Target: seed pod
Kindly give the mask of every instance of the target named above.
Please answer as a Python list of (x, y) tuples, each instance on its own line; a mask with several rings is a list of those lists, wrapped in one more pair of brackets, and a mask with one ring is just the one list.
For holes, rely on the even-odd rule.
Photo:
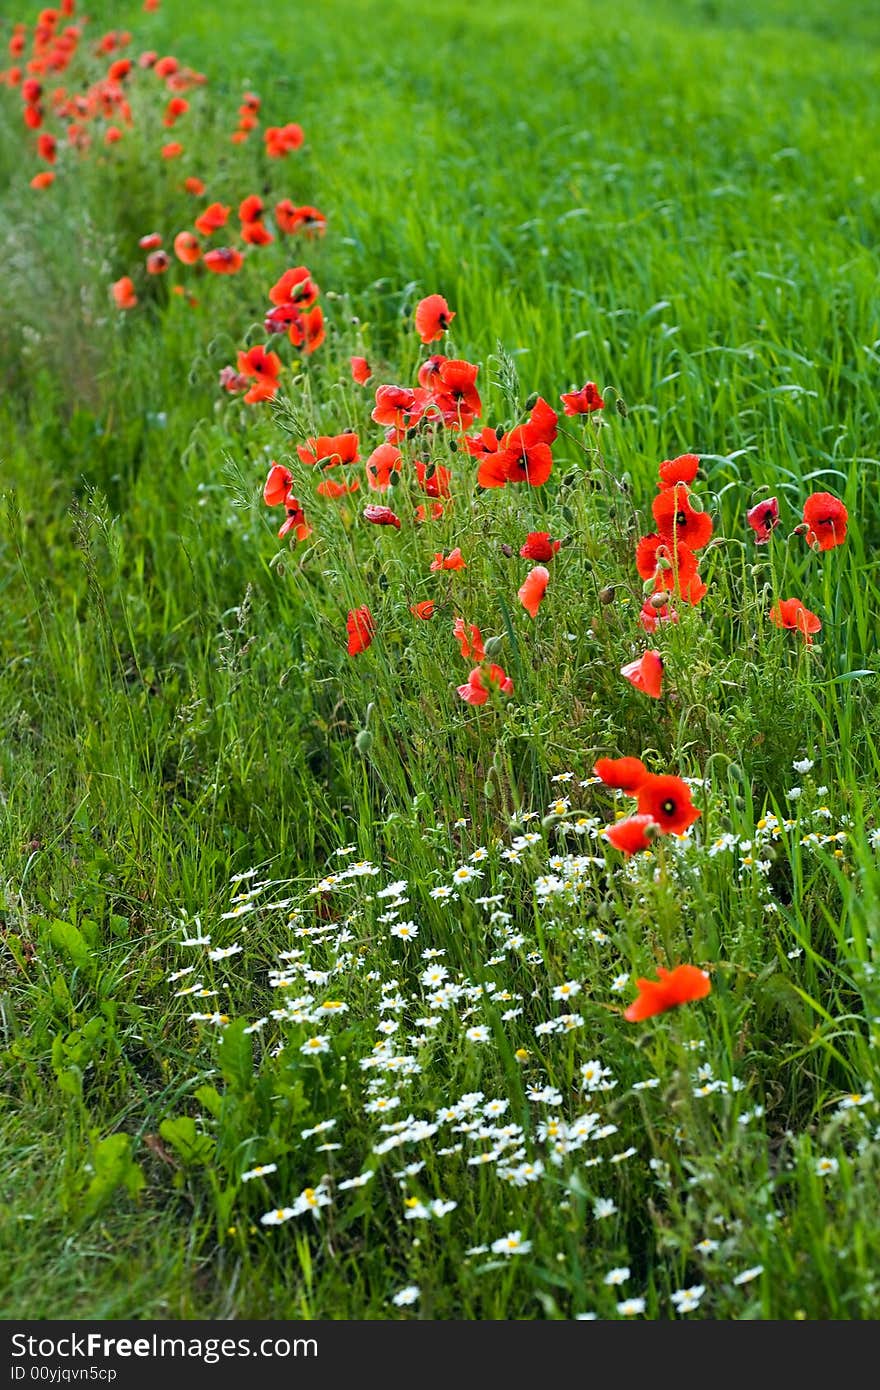
[(614, 601), (615, 594), (615, 590), (614, 586), (606, 586), (599, 591), (599, 599), (602, 604), (607, 606)]

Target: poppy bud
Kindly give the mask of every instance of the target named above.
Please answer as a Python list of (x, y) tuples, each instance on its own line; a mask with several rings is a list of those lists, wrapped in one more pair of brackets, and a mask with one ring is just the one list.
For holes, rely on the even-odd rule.
[(507, 558), (511, 558), (513, 554), (513, 550), (511, 546), (505, 543), (500, 546), (501, 553)]
[(574, 535), (570, 534), (561, 539), (560, 544), (560, 548), (567, 548), (574, 544), (575, 540)]
[(669, 594), (666, 590), (651, 595), (649, 602), (652, 607), (658, 610), (665, 608), (669, 600)]
[(384, 573), (379, 575), (378, 580), (378, 586), (383, 592), (387, 591), (389, 585), (389, 581), (386, 575)]
[(493, 798), (494, 792), (494, 787), (491, 774), (491, 772), (485, 781), (483, 789), (485, 798), (488, 800)]
[(575, 522), (575, 517), (571, 508), (566, 505), (561, 508), (563, 516), (568, 523), (573, 525)]
[(540, 398), (538, 392), (533, 392), (527, 399), (525, 407), (527, 411), (533, 410)]
[(615, 590), (614, 586), (606, 586), (599, 591), (599, 599), (602, 604), (607, 606), (613, 602), (615, 595)]
[(401, 476), (399, 471), (392, 470), (389, 475), (389, 485), (393, 488), (398, 486)]
[(373, 744), (373, 735), (366, 727), (357, 734), (355, 742), (356, 749), (358, 753), (365, 757), (369, 755)]
[(504, 637), (499, 635), (488, 638), (484, 640), (484, 649), (486, 657), (491, 660), (499, 653), (504, 643)]
[(500, 425), (496, 427), (495, 432), (496, 439), (501, 440), (506, 432), (503, 426)]
[(434, 477), (436, 470), (436, 463), (432, 461), (427, 464), (425, 471), (425, 480), (429, 480)]
[(577, 475), (574, 471), (564, 476), (561, 481), (561, 487), (572, 487), (577, 480)]
[(654, 578), (650, 578), (643, 581), (642, 592), (644, 596), (648, 596), (652, 594), (654, 587)]
[(448, 439), (448, 447), (451, 452), (457, 452), (459, 447), (457, 441), (453, 438)]
[(621, 417), (626, 418), (628, 414), (628, 409), (624, 400), (618, 396), (615, 403), (616, 410)]
[(704, 511), (704, 507), (701, 499), (695, 493), (689, 493), (687, 496), (687, 501), (688, 505), (692, 511), (700, 513)]

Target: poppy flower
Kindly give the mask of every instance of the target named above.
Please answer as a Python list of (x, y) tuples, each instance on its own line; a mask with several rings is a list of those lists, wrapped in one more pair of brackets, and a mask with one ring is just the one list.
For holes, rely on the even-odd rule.
[(548, 570), (542, 566), (536, 566), (530, 572), (517, 592), (520, 601), (532, 619), (536, 618), (538, 610), (546, 592), (550, 577)]
[[(242, 392), (249, 388), (249, 378), (239, 373), (232, 367), (228, 365), (222, 368), (219, 374), (219, 385), (231, 394)], [(174, 286), (175, 292), (183, 289), (179, 286)]]
[(812, 495), (806, 499), (803, 511), (803, 522), (806, 527), (806, 538), (808, 543), (823, 552), (843, 543), (847, 532), (848, 513), (844, 504), (837, 498), (826, 492), (819, 492)]
[(364, 519), (374, 524), (392, 526), (399, 530), (401, 526), (400, 518), (388, 507), (376, 504), (368, 504), (363, 511)]
[(416, 507), (413, 518), (416, 524), (422, 524), (429, 520), (438, 520), (444, 515), (444, 508), (442, 504), (435, 501), (430, 505), (430, 510), (424, 505), (420, 505)]
[(638, 977), (635, 983), (639, 993), (636, 999), (624, 1012), (626, 1021), (639, 1022), (673, 1008), (708, 996), (712, 990), (708, 973), (692, 965), (685, 964), (668, 971), (662, 967), (658, 968), (658, 981)]
[(689, 499), (689, 489), (685, 483), (677, 483), (659, 492), (652, 503), (652, 511), (659, 536), (669, 544), (683, 545), (693, 552), (700, 550), (708, 543), (713, 533), (713, 523), (707, 513), (693, 509)]
[(370, 417), (377, 423), (403, 432), (419, 420), (424, 410), (428, 395), (426, 391), (419, 391), (390, 384), (377, 387), (375, 397), (376, 403)]
[(312, 533), (312, 528), (305, 520), (304, 511), (295, 497), (290, 497), (286, 505), (286, 518), (278, 533), (278, 538), (282, 539), (292, 532), (296, 541), (306, 540)]
[(429, 620), (433, 617), (435, 609), (435, 602), (431, 600), (419, 602), (411, 606), (410, 610), (413, 615), (419, 619), (425, 621)]
[(225, 206), (218, 202), (213, 202), (195, 220), (195, 226), (198, 232), (205, 236), (209, 235), (225, 226), (229, 216), (230, 206)]
[(238, 208), (238, 217), (241, 224), (261, 220), (264, 209), (263, 199), (259, 195), (251, 194), (241, 201)]
[(204, 194), (206, 187), (205, 183), (199, 178), (195, 176), (189, 176), (185, 179), (184, 186), (185, 191), (195, 196), (200, 196)]
[(807, 645), (811, 645), (813, 636), (821, 630), (822, 625), (820, 619), (806, 607), (799, 599), (791, 598), (777, 602), (771, 609), (769, 615), (772, 622), (780, 628), (801, 631)]
[(284, 158), (292, 151), (297, 149), (304, 143), (304, 133), (302, 127), (296, 123), (288, 123), (281, 127), (267, 127), (264, 133), (264, 140), (266, 153), (269, 158)]
[(303, 325), (303, 317), (298, 308), (292, 302), (270, 308), (265, 315), (264, 326), (267, 333), (288, 333), (296, 345), (302, 342), (305, 336)]
[(158, 233), (152, 233), (142, 236), (137, 243), (140, 249), (148, 251), (162, 247), (162, 236)]
[(307, 205), (296, 207), (290, 201), (286, 200), (283, 213), (283, 226), (278, 216), (278, 209), (282, 204), (276, 205), (276, 219), (281, 230), (288, 234), (302, 233), (310, 240), (323, 235), (326, 231), (327, 221), (326, 217), (318, 208)]
[(483, 488), (502, 487), (509, 482), (521, 483), (525, 482), (534, 487), (546, 482), (552, 470), (552, 453), (548, 444), (535, 441), (528, 425), (522, 425), (507, 433), (502, 439), (498, 453), (486, 455), (479, 464), (477, 475), (478, 484)]
[(444, 297), (438, 294), (432, 294), (421, 300), (415, 310), (415, 327), (424, 345), (442, 338), (448, 329), (455, 314), (449, 307)]
[(161, 153), (161, 157), (165, 160), (170, 160), (180, 157), (184, 152), (184, 146), (178, 142), (170, 142), (162, 146)]
[(538, 397), (529, 415), (528, 426), (532, 442), (550, 445), (557, 439), (558, 430), (558, 414), (543, 397)]
[(444, 359), (439, 366), (433, 386), (436, 403), (447, 424), (459, 424), (461, 428), (469, 428), (475, 418), (482, 413), (482, 405), (475, 384), (479, 366), (457, 359)]
[(135, 307), (138, 301), (133, 282), (129, 276), (123, 276), (111, 285), (111, 291), (117, 308), (127, 310)]
[(344, 495), (359, 491), (360, 483), (358, 479), (348, 482), (339, 482), (331, 478), (325, 478), (318, 486), (316, 490), (318, 495), (328, 497), (335, 500)]
[(365, 605), (348, 612), (346, 623), (348, 638), (347, 648), (348, 654), (354, 656), (366, 650), (372, 643), (375, 633), (375, 623), (369, 608)]
[(252, 245), (266, 245), (274, 242), (274, 237), (262, 221), (256, 220), (243, 224), (241, 233), (243, 242)]
[(271, 399), (277, 393), (279, 384), (278, 379), (282, 366), (281, 360), (275, 352), (266, 352), (262, 345), (257, 344), (246, 352), (242, 351), (238, 352), (237, 363), (239, 372), (253, 380), (253, 384), (245, 397), (245, 402), (251, 404)]
[(689, 787), (681, 778), (673, 775), (662, 775), (648, 774), (635, 789), (639, 815), (651, 815), (664, 833), (683, 834), (702, 814), (693, 804)]
[(500, 451), (500, 441), (498, 433), (490, 427), (485, 427), (480, 431), (479, 435), (471, 437), (466, 435), (463, 440), (464, 446), (469, 455), (481, 460)]
[(156, 75), (164, 78), (176, 73), (179, 67), (178, 61), (172, 54), (158, 59), (153, 68)]
[(37, 144), (37, 152), (39, 157), (48, 163), (54, 163), (57, 156), (57, 142), (54, 136), (48, 133), (43, 133), (38, 137)]
[(263, 497), (266, 504), (271, 507), (286, 504), (293, 485), (293, 477), (289, 470), (282, 465), (273, 462), (264, 486)]
[(147, 258), (146, 263), (146, 269), (149, 274), (154, 275), (163, 274), (169, 267), (170, 263), (170, 257), (166, 251), (160, 249), (152, 252)]
[(668, 602), (656, 607), (649, 597), (643, 604), (639, 614), (639, 622), (642, 628), (649, 634), (653, 634), (662, 623), (667, 622), (677, 623), (679, 621), (677, 613), (669, 607)]
[(356, 384), (365, 385), (371, 376), (371, 371), (367, 359), (357, 356), (353, 356), (350, 360), (352, 378)]
[(41, 107), (34, 105), (27, 105), (23, 111), (23, 120), (26, 126), (30, 129), (35, 130), (40, 128), (43, 122), (43, 113)]
[(657, 823), (649, 815), (634, 815), (623, 819), (608, 827), (603, 832), (604, 838), (627, 857), (650, 848), (653, 836), (658, 831)]
[(429, 496), (448, 498), (451, 494), (451, 471), (447, 468), (440, 464), (417, 461), (415, 465), (416, 476), (419, 487)]
[(302, 462), (309, 466), (319, 466), (324, 469), (341, 465), (353, 464), (359, 460), (359, 437), (355, 431), (348, 431), (336, 436), (320, 436), (307, 439), (305, 445), (297, 445), (297, 453)]
[(685, 454), (674, 459), (663, 461), (659, 466), (659, 474), (658, 489), (663, 490), (670, 487), (674, 487), (677, 483), (689, 484), (696, 478), (699, 467), (699, 456), (692, 454)]
[(779, 504), (776, 497), (770, 497), (760, 502), (747, 511), (746, 520), (755, 533), (755, 544), (765, 544), (769, 542), (772, 532), (779, 523)]
[(223, 247), (205, 252), (203, 263), (208, 270), (216, 274), (236, 274), (241, 268), (244, 261), (243, 254), (236, 249)]
[[(112, 125), (107, 128), (104, 137), (105, 144), (110, 145), (117, 143), (123, 139), (123, 133), (116, 125)], [(163, 156), (169, 158), (174, 156)]]
[(510, 695), (513, 691), (513, 683), (501, 667), (491, 663), (487, 668), (483, 666), (474, 668), (470, 673), (467, 683), (457, 687), (457, 692), (465, 702), (477, 706), (487, 703), (492, 689), (496, 689), (501, 693)]
[(370, 488), (377, 491), (385, 491), (390, 486), (392, 475), (399, 475), (402, 465), (402, 457), (401, 452), (396, 446), (387, 443), (377, 447), (366, 461), (366, 469), (368, 481)]
[(589, 413), (604, 408), (604, 400), (596, 384), (589, 380), (579, 391), (561, 394), (560, 399), (562, 400), (566, 416), (575, 416)]
[(654, 580), (656, 591), (682, 592), (697, 574), (697, 558), (682, 542), (672, 543), (655, 533), (640, 539), (636, 548), (636, 567), (640, 577), (646, 580)]
[(445, 558), (441, 552), (435, 553), (434, 558), (430, 566), (430, 572), (436, 572), (446, 570), (460, 570), (466, 567), (466, 563), (462, 556), (461, 549), (456, 546)]
[(461, 617), (455, 617), (453, 625), (453, 633), (459, 644), (462, 657), (467, 660), (482, 662), (485, 657), (485, 649), (480, 629), (475, 625), (467, 625)]
[(163, 125), (168, 128), (173, 127), (179, 117), (189, 111), (190, 105), (186, 99), (178, 96), (170, 99), (166, 106), (163, 118)]
[(662, 681), (664, 665), (662, 657), (658, 651), (650, 650), (639, 659), (628, 664), (621, 668), (621, 674), (638, 690), (654, 698), (660, 698), (662, 691)]
[(281, 200), (275, 204), (274, 213), (277, 226), (283, 234), (293, 233), (296, 216), (298, 210), (295, 204), (289, 198)]
[(634, 794), (645, 779), (650, 775), (641, 759), (631, 757), (624, 757), (619, 759), (599, 758), (594, 766), (594, 772), (605, 785)]
[(277, 306), (293, 303), (301, 310), (309, 309), (318, 298), (319, 289), (305, 266), (289, 268), (269, 291), (270, 302)]
[(176, 235), (173, 245), (176, 256), (183, 264), (190, 265), (194, 264), (201, 258), (202, 252), (201, 245), (197, 237), (189, 231), (182, 231)]
[[(40, 190), (48, 188), (54, 183), (56, 176), (53, 170), (45, 170), (36, 174), (30, 181), (30, 186), (35, 189)], [(129, 306), (120, 306), (123, 307), (131, 307)]]
[[(325, 333), (323, 312), (320, 305), (316, 305), (302, 316), (302, 329), (303, 337), (302, 346), (305, 354), (309, 355), (318, 349), (325, 339)], [(293, 325), (289, 331), (290, 340), (298, 346), (294, 339)]]
[(561, 540), (551, 540), (548, 532), (530, 532), (519, 552), (521, 557), (543, 563), (551, 560), (561, 547)]

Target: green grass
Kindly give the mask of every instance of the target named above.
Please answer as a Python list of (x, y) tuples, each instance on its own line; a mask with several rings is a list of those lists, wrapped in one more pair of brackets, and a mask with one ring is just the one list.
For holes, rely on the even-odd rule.
[[(130, 22), (141, 48), (172, 52), (210, 77), (179, 127), (185, 159), (162, 163), (161, 97), (138, 80), (134, 127), (118, 147), (77, 164), (65, 152), (54, 188), (35, 194), (16, 94), (0, 87), (0, 602), (0, 1251), (9, 1317), (567, 1318), (644, 1296), (648, 1317), (672, 1316), (671, 1291), (704, 1283), (699, 1317), (872, 1318), (878, 1315), (878, 904), (878, 565), (876, 142), (880, 65), (872, 5), (765, 2), (575, 4), (418, 7), (366, 0), (248, 13), (168, 0), (154, 17), (97, 2), (93, 27)], [(343, 505), (321, 502), (293, 447), (307, 434), (358, 429), (364, 458), (383, 438), (347, 360), (363, 351), (378, 381), (411, 383), (424, 356), (410, 321), (416, 302), (437, 290), (454, 306), (453, 352), (479, 364), (484, 423), (512, 425), (535, 390), (551, 400), (590, 377), (609, 391), (604, 428), (564, 420), (548, 487), (476, 493), (472, 466), (440, 441), (432, 457), (453, 468), (455, 503), (439, 523), (396, 531), (360, 522), (364, 491)], [(617, 674), (644, 646), (632, 546), (648, 529), (658, 461), (693, 449), (703, 457), (699, 493), (715, 521), (704, 602), (657, 635), (666, 663), (666, 697), (648, 702)], [(193, 172), (225, 203), (257, 191), (319, 205), (330, 221), (323, 242), (258, 250), (236, 279), (189, 275), (195, 309), (140, 274), (139, 236), (189, 225), (196, 204), (176, 186)], [(628, 863), (547, 810), (560, 793), (602, 824), (614, 815), (607, 793), (579, 783), (603, 754), (641, 754), (652, 769), (701, 778), (696, 844), (666, 842)], [(464, 1160), (485, 1144), (442, 1124), (437, 1134), (376, 1156), (383, 1115), (368, 1111), (376, 1023), (390, 1019), (422, 1071), (382, 1081), (397, 1118), (429, 1119), (471, 1091), (505, 1100), (539, 1180), (519, 1186)], [(244, 344), (260, 341), (268, 286), (302, 260), (321, 285), (328, 341), (284, 376), (283, 408), (248, 407), (217, 390), (217, 374)], [(712, 967), (711, 997), (641, 1026), (620, 1017), (636, 977), (681, 960)], [(454, 692), (469, 672), (450, 633), (453, 613), (479, 625), (516, 684), (513, 697), (470, 710)], [(266, 124), (301, 120), (308, 143), (283, 163), (227, 140), (245, 89), (260, 92)], [(271, 457), (290, 465), (316, 534), (290, 552), (259, 495)], [(293, 989), (348, 1005), (338, 1018), (276, 1020), (278, 952), (294, 949), (319, 977)], [(819, 556), (790, 534), (814, 490), (841, 496), (851, 515), (846, 544)], [(527, 568), (516, 552), (532, 528), (565, 539), (534, 624), (515, 598)], [(526, 1093), (553, 1085), (570, 1122), (590, 1110), (617, 1132), (554, 1159), (543, 1127), (556, 1108)], [(258, 1218), (329, 1174), (336, 1184), (369, 1168), (372, 1182), (275, 1229)], [(255, 866), (291, 906), (230, 919), (230, 877)], [(421, 1030), (427, 947), (470, 992)], [(824, 622), (814, 648), (767, 622), (774, 599), (798, 595)], [(535, 887), (564, 849), (593, 857), (571, 902)], [(754, 547), (744, 516), (761, 488), (779, 497), (784, 522), (769, 548)], [(392, 938), (376, 888), (405, 879), (418, 940)], [(377, 618), (378, 640), (356, 660), (345, 655), (345, 613), (365, 602)], [(311, 892), (348, 844), (382, 872)], [(446, 905), (430, 893), (483, 846), (483, 877)], [(186, 1021), (200, 1004), (174, 992), (201, 978), (229, 1027)], [(244, 947), (225, 962), (178, 942), (197, 917), (215, 945)], [(136, 274), (141, 305), (128, 316), (111, 309), (109, 282)], [(532, 1245), (526, 1255), (464, 1254), (516, 1230)], [(445, 1217), (407, 1221), (405, 1197), (456, 1201)], [(502, 856), (516, 821), (541, 837), (517, 865)], [(580, 1094), (580, 1067), (598, 1057), (617, 1085)], [(458, 544), (468, 569), (436, 577), (429, 560)], [(563, 1008), (584, 1016), (572, 1033), (534, 1034)], [(474, 898), (498, 894), (519, 946)], [(390, 499), (405, 518), (421, 496), (405, 477)], [(317, 1031), (332, 1038), (329, 1052), (304, 1058), (299, 1047)], [(332, 1152), (301, 1133), (333, 1118)], [(389, 1300), (411, 1282), (423, 1291), (409, 1312)], [(422, 625), (408, 607), (430, 597), (439, 613)], [(271, 1161), (275, 1175), (241, 1184), (242, 1171)], [(583, 987), (570, 1006), (550, 996), (572, 979)], [(701, 1066), (727, 1085), (701, 1097)], [(603, 1276), (630, 1267), (620, 1290)]]

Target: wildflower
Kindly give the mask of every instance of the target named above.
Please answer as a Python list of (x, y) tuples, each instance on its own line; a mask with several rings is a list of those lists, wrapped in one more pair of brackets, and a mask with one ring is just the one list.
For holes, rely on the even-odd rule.
[(732, 1283), (737, 1286), (741, 1286), (753, 1280), (761, 1275), (764, 1269), (763, 1265), (759, 1265), (745, 1270), (733, 1278)]
[(556, 413), (540, 398), (532, 412), (528, 423), (516, 427), (502, 437), (497, 451), (484, 456), (477, 470), (477, 483), (484, 488), (502, 487), (509, 483), (527, 483), (533, 487), (542, 486), (550, 476), (553, 461), (550, 443), (556, 434)]
[(297, 1214), (293, 1207), (287, 1207), (265, 1213), (260, 1219), (262, 1225), (278, 1225), (282, 1224)]
[(548, 532), (530, 532), (519, 552), (521, 557), (543, 563), (549, 562), (559, 550), (561, 546), (561, 540), (551, 540)]
[(617, 1303), (616, 1307), (618, 1313), (622, 1316), (635, 1316), (644, 1313), (645, 1309), (645, 1302), (644, 1298), (630, 1298)]
[(842, 544), (846, 537), (848, 514), (846, 507), (839, 499), (826, 492), (819, 492), (808, 497), (804, 505), (803, 514), (803, 523), (806, 528), (807, 543), (823, 552)]
[(244, 259), (242, 253), (236, 249), (223, 247), (204, 253), (203, 263), (208, 270), (215, 274), (235, 274), (241, 269)]
[(538, 565), (532, 569), (518, 591), (518, 596), (523, 606), (533, 619), (537, 616), (538, 609), (544, 597), (550, 578), (549, 571), (543, 566)]
[(756, 544), (765, 544), (769, 542), (772, 532), (779, 523), (779, 504), (776, 497), (770, 497), (760, 502), (747, 511), (746, 518), (749, 525), (754, 531)]
[(305, 1041), (299, 1049), (302, 1054), (307, 1055), (318, 1055), (330, 1052), (329, 1037), (326, 1035), (317, 1035)]
[(480, 629), (474, 625), (466, 625), (462, 618), (456, 617), (453, 624), (453, 633), (459, 644), (462, 657), (467, 660), (482, 661), (485, 657), (485, 650)]
[(528, 1253), (531, 1249), (531, 1242), (522, 1239), (520, 1230), (510, 1232), (505, 1236), (494, 1241), (491, 1246), (492, 1253), (504, 1255), (508, 1257)]
[(633, 794), (649, 775), (643, 761), (633, 757), (625, 757), (619, 759), (599, 758), (594, 767), (594, 772), (605, 785)]
[(252, 1169), (245, 1172), (241, 1175), (241, 1182), (247, 1182), (257, 1177), (263, 1177), (268, 1175), (277, 1171), (277, 1165), (273, 1163), (263, 1165), (258, 1165)]
[(363, 385), (367, 383), (371, 376), (371, 371), (367, 359), (357, 356), (353, 356), (350, 360), (352, 378), (356, 384)]
[(346, 622), (348, 637), (347, 649), (349, 655), (357, 655), (364, 651), (371, 645), (375, 632), (375, 623), (368, 606), (363, 605), (357, 609), (349, 611)]
[(123, 310), (127, 310), (136, 306), (138, 301), (133, 282), (129, 276), (123, 276), (111, 285), (111, 290), (116, 307)]
[(173, 245), (176, 256), (184, 264), (191, 265), (196, 263), (201, 257), (202, 253), (201, 244), (196, 236), (188, 231), (182, 231), (176, 235)]
[(444, 297), (438, 294), (432, 294), (421, 300), (415, 310), (415, 326), (423, 344), (427, 344), (442, 338), (448, 329), (456, 313), (450, 309)]
[(402, 456), (400, 450), (394, 445), (387, 443), (377, 447), (366, 461), (366, 468), (368, 483), (371, 489), (378, 491), (386, 491), (393, 478), (400, 474), (402, 462)]
[(798, 630), (803, 634), (806, 644), (811, 646), (813, 635), (821, 630), (822, 625), (820, 619), (806, 607), (799, 599), (790, 598), (776, 602), (770, 610), (770, 619), (778, 627), (790, 630)]
[(662, 691), (662, 683), (664, 664), (660, 651), (650, 650), (640, 658), (622, 667), (620, 674), (630, 681), (634, 688), (643, 692), (652, 698), (660, 698)]
[(611, 1198), (595, 1198), (593, 1205), (593, 1214), (595, 1219), (600, 1220), (605, 1219), (617, 1213), (618, 1208)]
[(275, 352), (266, 352), (262, 345), (257, 344), (246, 352), (240, 351), (237, 357), (238, 372), (254, 382), (244, 398), (246, 403), (255, 403), (271, 399), (277, 393), (279, 385), (278, 379), (282, 365), (281, 360)]
[(690, 491), (685, 483), (677, 483), (659, 492), (652, 505), (652, 512), (660, 539), (673, 546), (684, 546), (692, 553), (703, 548), (711, 538), (713, 531), (712, 519), (705, 512), (695, 510), (690, 501)]
[(563, 403), (565, 416), (574, 416), (591, 413), (604, 407), (604, 400), (595, 382), (589, 381), (580, 390), (561, 394), (560, 398)]
[(411, 1285), (403, 1288), (393, 1295), (392, 1302), (399, 1307), (403, 1307), (410, 1306), (416, 1302), (420, 1296), (420, 1288), (416, 1285)]
[(388, 507), (379, 505), (371, 504), (365, 507), (362, 514), (365, 520), (373, 524), (387, 526), (389, 525), (399, 530), (401, 526), (400, 518)]
[(611, 1269), (604, 1277), (602, 1282), (609, 1286), (619, 1286), (628, 1280), (631, 1272), (629, 1267), (619, 1267)]
[(821, 1157), (816, 1160), (814, 1172), (820, 1177), (835, 1176), (839, 1170), (839, 1162), (836, 1158), (830, 1157)]
[(651, 815), (664, 833), (681, 834), (700, 817), (701, 813), (692, 803), (690, 789), (683, 779), (672, 775), (659, 775), (648, 774), (639, 784), (635, 791), (639, 815)]
[(457, 687), (457, 692), (464, 701), (473, 705), (484, 705), (489, 699), (490, 690), (496, 689), (503, 694), (511, 694), (514, 688), (512, 679), (508, 677), (502, 668), (494, 663), (487, 667), (476, 667), (470, 673), (466, 684)]
[(678, 484), (690, 484), (696, 478), (699, 467), (699, 456), (694, 454), (686, 454), (673, 459), (664, 461), (659, 465), (658, 476), (658, 490), (663, 490), (674, 487)]
[(207, 236), (220, 229), (226, 224), (231, 210), (229, 206), (224, 206), (218, 202), (214, 202), (197, 217), (194, 224), (198, 232)]
[(678, 1006), (707, 996), (712, 991), (708, 973), (686, 963), (670, 971), (658, 967), (659, 980), (655, 981), (639, 977), (635, 982), (639, 993), (635, 1001), (625, 1010), (624, 1017), (631, 1022), (641, 1021)]
[(705, 1285), (697, 1285), (674, 1291), (671, 1295), (671, 1300), (678, 1313), (689, 1313), (697, 1309), (705, 1292)]
[(460, 548), (456, 546), (445, 558), (441, 552), (435, 553), (434, 558), (429, 569), (433, 572), (445, 570), (460, 570), (467, 567)]

